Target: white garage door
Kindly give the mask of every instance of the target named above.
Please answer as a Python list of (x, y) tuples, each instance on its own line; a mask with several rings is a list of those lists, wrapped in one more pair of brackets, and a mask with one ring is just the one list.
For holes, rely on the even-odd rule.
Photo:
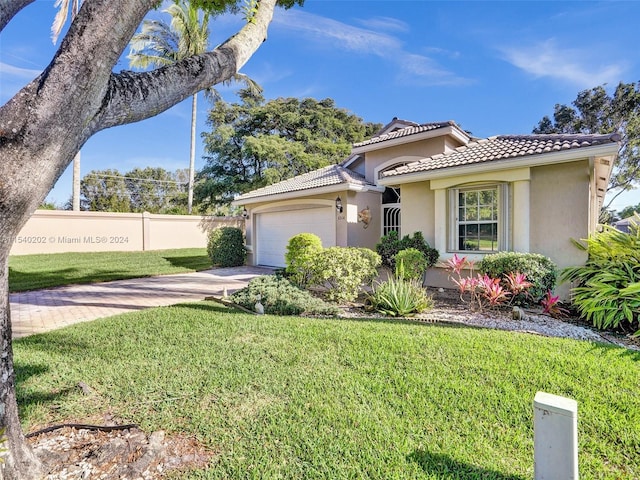
[(336, 223), (334, 209), (330, 207), (320, 207), (288, 211), (270, 212), (257, 214), (256, 222), (257, 264), (261, 265), (283, 267), (285, 263), (284, 257), (288, 240), (293, 236), (299, 233), (312, 233), (318, 235), (322, 241), (323, 247), (335, 246), (336, 230)]

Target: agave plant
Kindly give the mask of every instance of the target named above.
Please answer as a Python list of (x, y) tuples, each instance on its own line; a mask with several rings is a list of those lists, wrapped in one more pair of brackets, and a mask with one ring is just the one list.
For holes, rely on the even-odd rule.
[(386, 315), (404, 317), (415, 315), (433, 307), (433, 300), (426, 292), (418, 280), (407, 280), (397, 276), (395, 277), (390, 277), (387, 281), (375, 284), (373, 292), (367, 297), (374, 309)]

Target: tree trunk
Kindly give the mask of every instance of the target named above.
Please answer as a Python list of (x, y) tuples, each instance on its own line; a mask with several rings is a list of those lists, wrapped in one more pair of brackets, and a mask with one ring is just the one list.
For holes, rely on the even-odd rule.
[(194, 94), (192, 98), (192, 110), (191, 131), (190, 154), (189, 176), (188, 193), (188, 214), (192, 213), (194, 182), (195, 170), (194, 172), (195, 164), (195, 152), (196, 136), (197, 104), (197, 94)]
[(2, 344), (2, 354), (0, 360), (0, 423), (5, 429), (5, 442), (4, 446), (8, 451), (3, 455), (4, 463), (0, 464), (0, 480), (24, 480), (39, 479), (43, 477), (42, 466), (40, 462), (26, 443), (19, 420), (15, 391), (15, 378), (12, 348), (12, 332), (10, 318), (8, 287), (8, 259), (7, 255), (0, 255), (0, 297), (2, 301), (0, 308), (0, 340)]
[[(265, 40), (268, 26), (271, 21), (276, 0), (260, 0), (254, 21), (246, 25), (235, 35), (212, 51), (189, 58), (158, 70), (136, 73), (125, 71), (113, 74), (113, 69), (146, 13), (157, 4), (157, 0), (85, 0), (50, 64), (38, 78), (31, 82), (0, 108), (0, 278), (0, 429), (5, 427), (8, 451), (4, 455), (5, 463), (0, 465), (0, 480), (10, 479), (29, 480), (42, 477), (41, 465), (26, 443), (19, 421), (15, 390), (8, 285), (8, 261), (10, 249), (17, 235), (32, 213), (41, 203), (84, 143), (94, 134), (106, 128), (140, 121), (158, 114), (202, 90), (232, 77)], [(23, 7), (34, 0), (0, 0), (0, 30)]]

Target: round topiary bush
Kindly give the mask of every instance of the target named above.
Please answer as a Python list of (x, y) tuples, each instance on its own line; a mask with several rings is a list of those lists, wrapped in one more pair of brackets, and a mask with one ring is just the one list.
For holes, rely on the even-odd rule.
[(245, 265), (246, 250), (244, 243), (243, 233), (241, 229), (234, 227), (222, 227), (214, 230), (209, 234), (207, 249), (208, 255), (214, 266), (225, 267), (231, 267)]
[(323, 250), (321, 239), (317, 235), (310, 233), (300, 233), (290, 238), (285, 252), (286, 273), (292, 282), (302, 287), (308, 286), (312, 279), (313, 273), (313, 258)]
[(414, 248), (408, 248), (398, 252), (395, 257), (395, 261), (396, 269), (395, 268), (396, 277), (406, 280), (414, 280), (422, 282), (425, 272), (429, 266), (424, 253)]
[(380, 241), (376, 246), (376, 251), (381, 257), (383, 265), (395, 271), (396, 265), (396, 255), (403, 250), (413, 248), (423, 253), (425, 259), (427, 263), (427, 268), (434, 266), (439, 258), (439, 252), (428, 244), (424, 238), (422, 232), (416, 231), (413, 236), (405, 235), (401, 240), (396, 231), (391, 231), (380, 239)]

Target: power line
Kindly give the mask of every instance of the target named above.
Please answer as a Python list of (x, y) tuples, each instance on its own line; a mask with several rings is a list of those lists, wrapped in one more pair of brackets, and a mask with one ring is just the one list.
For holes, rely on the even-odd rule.
[(130, 180), (145, 182), (164, 183), (180, 185), (188, 185), (189, 181), (181, 182), (173, 180), (161, 180), (148, 178), (132, 177), (118, 175), (100, 174), (90, 173), (84, 176), (86, 177), (105, 178), (112, 178)]

